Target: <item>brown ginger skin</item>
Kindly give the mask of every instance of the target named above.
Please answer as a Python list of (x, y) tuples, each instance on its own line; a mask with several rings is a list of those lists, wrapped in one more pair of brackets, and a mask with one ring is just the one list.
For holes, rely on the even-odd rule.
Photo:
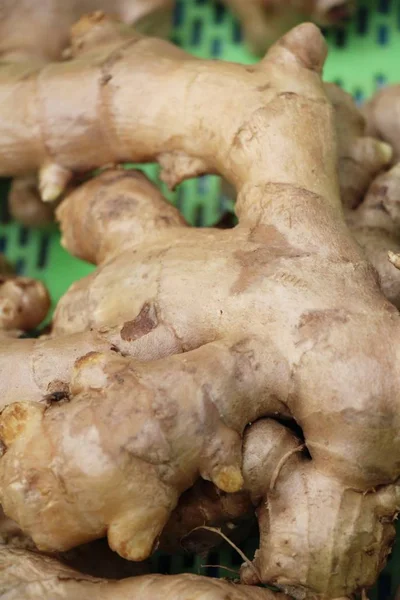
[[(1, 437), (7, 449), (0, 464), (2, 504), (7, 515), (16, 520), (24, 532), (31, 536), (39, 548), (47, 551), (64, 550), (108, 534), (109, 545), (122, 556), (134, 560), (142, 560), (148, 557), (181, 493), (192, 485), (200, 474), (227, 492), (240, 490), (243, 482), (240, 472), (241, 448), (239, 433), (231, 426), (226, 425), (207, 395), (199, 394), (193, 398), (187, 398), (186, 390), (193, 388), (199, 377), (207, 377), (212, 366), (222, 386), (227, 377), (233, 378), (218, 361), (218, 343), (214, 353), (199, 351), (181, 369), (175, 357), (170, 357), (170, 377), (165, 378), (164, 363), (154, 362), (154, 370), (150, 375), (146, 364), (119, 356), (114, 353), (92, 353), (77, 361), (67, 393), (62, 396), (61, 390), (47, 395), (46, 404), (11, 404), (2, 412)], [(232, 381), (232, 399), (240, 400), (244, 391)], [(54, 466), (48, 469), (53, 446), (58, 448)], [(197, 359), (201, 360), (203, 355), (208, 364), (196, 369)], [(19, 503), (27, 500), (26, 493), (32, 497), (23, 511)], [(164, 407), (161, 396), (168, 392), (168, 403)], [(54, 356), (55, 343), (48, 342), (52, 351)], [(103, 384), (97, 388), (100, 373)], [(34, 484), (36, 494), (28, 493)], [(110, 429), (114, 429), (115, 435), (109, 436)], [(29, 446), (29, 456), (23, 456)], [(218, 366), (223, 369), (218, 377)]]
[[(134, 98), (136, 87), (128, 67), (135, 69), (133, 45), (138, 36), (129, 31), (120, 30), (98, 13), (79, 22), (72, 30), (71, 54), (79, 59), (65, 64), (46, 66), (42, 68), (26, 63), (13, 70), (14, 83), (10, 81), (6, 66), (2, 85), (0, 80), (0, 97), (3, 89), (3, 110), (15, 119), (19, 110), (28, 111), (20, 97), (16, 101), (12, 92), (18, 80), (23, 78), (18, 87), (26, 85), (25, 74), (30, 73), (29, 81), (39, 78), (43, 83), (43, 92), (36, 92), (37, 100), (44, 108), (41, 114), (32, 114), (32, 120), (19, 130), (3, 131), (4, 145), (11, 151), (0, 156), (0, 171), (6, 175), (41, 169), (40, 183), (43, 197), (51, 199), (57, 196), (65, 186), (73, 171), (84, 171), (110, 163), (147, 160), (146, 149), (128, 139), (133, 116), (129, 111), (130, 103), (125, 100), (123, 90), (130, 90), (132, 101), (142, 103)], [(339, 129), (344, 117), (348, 128), (339, 140), (344, 139), (345, 147), (338, 147), (342, 162), (341, 172), (347, 174), (344, 184), (349, 201), (358, 203), (367, 187), (361, 165), (367, 161), (367, 170), (379, 170), (390, 158), (386, 149), (372, 140), (369, 148), (366, 138), (360, 143), (348, 144), (349, 138), (359, 139), (364, 133), (364, 124), (359, 114), (348, 110), (345, 93), (328, 84), (327, 91), (338, 112), (337, 125)], [(156, 157), (165, 168), (167, 180), (169, 163), (174, 162), (175, 177), (168, 181), (172, 186), (184, 177), (215, 169), (215, 165), (207, 164), (204, 157), (196, 155), (196, 148), (192, 149), (192, 156), (176, 150), (177, 140), (184, 132), (174, 132), (164, 125), (164, 133), (159, 141), (159, 151)], [(262, 106), (264, 78), (261, 69), (246, 68), (232, 65), (230, 69), (237, 70), (236, 77), (252, 80), (254, 100), (258, 94)], [(66, 105), (57, 94), (57, 89), (62, 90), (62, 81), (68, 82), (72, 75), (81, 81), (85, 102), (76, 94), (77, 103)], [(37, 135), (42, 125), (49, 133), (47, 152)], [(156, 95), (149, 90), (149, 107), (160, 114), (166, 107), (158, 111)], [(202, 62), (192, 58), (186, 61), (186, 69), (190, 66), (194, 72), (201, 70)], [(175, 59), (187, 57), (185, 53), (174, 48)], [(99, 108), (108, 106), (108, 97), (113, 97), (113, 110)], [(83, 106), (85, 127), (79, 126)], [(196, 122), (193, 121), (193, 136), (197, 137)], [(106, 61), (115, 51), (118, 59)], [(353, 179), (357, 179), (357, 189), (351, 189)], [(26, 89), (27, 98), (36, 93)], [(140, 40), (143, 49), (150, 42)], [(167, 121), (172, 120), (172, 115), (164, 114)], [(205, 102), (203, 109), (206, 115), (208, 107)], [(178, 76), (176, 86), (183, 84)], [(95, 64), (104, 62), (105, 68)], [(51, 119), (51, 127), (45, 124)], [(118, 55), (119, 46), (123, 52)], [(62, 105), (67, 108), (60, 112)], [(133, 42), (130, 49), (129, 38)], [(172, 51), (170, 46), (166, 56)]]
[(33, 552), (2, 546), (0, 550), (0, 595), (5, 600), (75, 600), (133, 600), (223, 600), (289, 600), (287, 596), (274, 593), (266, 589), (260, 589), (243, 585), (236, 585), (226, 581), (187, 574), (174, 576), (154, 575), (131, 577), (117, 581), (86, 575), (62, 564), (53, 558)]
[(388, 261), (388, 251), (400, 253), (399, 225), (400, 221), (400, 170), (398, 164), (388, 171), (384, 171), (390, 164), (393, 154), (391, 147), (385, 142), (380, 142), (378, 138), (369, 136), (365, 117), (357, 107), (349, 94), (333, 84), (324, 84), (327, 94), (334, 107), (338, 147), (338, 171), (342, 201), (347, 223), (354, 237), (364, 250), (368, 259), (378, 272), (381, 288), (385, 296), (396, 306), (400, 308), (400, 272)]
[[(395, 483), (399, 477), (399, 364), (396, 350), (400, 333), (399, 313), (381, 294), (376, 273), (352, 237), (344, 221), (338, 185), (334, 114), (320, 79), (326, 48), (317, 28), (306, 23), (287, 34), (255, 68), (195, 59), (164, 42), (140, 38), (125, 44), (106, 73), (113, 106), (107, 149), (99, 143), (98, 152), (125, 152), (139, 160), (159, 159), (164, 168), (164, 177), (172, 184), (201, 171), (218, 171), (237, 187), (239, 226), (228, 231), (190, 229), (142, 176), (108, 172), (71, 195), (60, 210), (64, 242), (71, 252), (100, 263), (95, 273), (75, 285), (62, 301), (55, 317), (53, 340), (15, 342), (1, 362), (17, 364), (7, 386), (0, 384), (3, 409), (0, 436), (7, 449), (0, 461), (1, 500), (5, 511), (45, 550), (59, 550), (108, 534), (110, 545), (122, 555), (137, 560), (149, 555), (181, 493), (201, 475), (227, 492), (240, 492), (246, 470), (241, 474), (241, 438), (247, 425), (267, 416), (294, 418), (302, 429), (311, 460), (285, 473), (277, 457), (277, 476), (256, 477), (253, 494), (260, 499), (271, 486), (276, 491), (274, 520), (267, 534), (266, 515), (260, 513), (264, 541), (256, 563), (263, 582), (275, 582), (302, 597), (325, 599), (347, 597), (370, 585), (383, 563), (392, 539), (391, 522), (399, 508)], [(282, 507), (297, 522), (300, 506), (308, 503), (312, 521), (320, 510), (319, 527), (303, 525), (298, 536), (282, 522)], [(70, 128), (63, 154), (81, 166), (77, 131)], [(85, 88), (89, 52), (88, 47), (78, 67), (80, 88)], [(350, 525), (334, 539), (335, 561), (331, 556), (333, 523)], [(266, 555), (265, 544), (274, 546), (280, 565)], [(66, 394), (58, 401), (47, 396), (61, 388)], [(371, 530), (375, 545), (359, 533)], [(154, 86), (166, 93), (153, 95)], [(172, 96), (174, 117), (169, 118)]]

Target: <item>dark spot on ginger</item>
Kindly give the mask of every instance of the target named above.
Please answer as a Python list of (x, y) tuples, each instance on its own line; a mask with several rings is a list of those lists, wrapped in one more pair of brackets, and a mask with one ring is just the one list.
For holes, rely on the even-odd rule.
[(150, 303), (145, 303), (142, 308), (138, 316), (133, 320), (125, 323), (121, 330), (121, 338), (125, 341), (134, 341), (147, 334), (157, 327), (158, 321), (155, 306)]
[(316, 325), (316, 326), (321, 325), (325, 323), (333, 323), (344, 324), (348, 321), (348, 317), (344, 311), (338, 309), (338, 310), (311, 311), (303, 313), (300, 319), (299, 325), (299, 329), (302, 329), (306, 327)]
[(0, 457), (2, 457), (5, 453), (7, 451), (7, 447), (5, 443), (1, 440), (0, 441)]
[(239, 250), (233, 254), (240, 266), (240, 273), (231, 290), (233, 294), (243, 293), (250, 287), (268, 274), (268, 270), (276, 259), (289, 258), (296, 258), (306, 254), (292, 246), (278, 229), (271, 225), (261, 225), (251, 231), (249, 237), (249, 241), (261, 245), (251, 250), (247, 250), (243, 251)]
[(108, 74), (101, 76), (101, 85), (105, 85), (112, 79), (112, 75)]
[(50, 405), (54, 403), (57, 403), (69, 401), (69, 395), (66, 391), (62, 390), (63, 391), (54, 392), (45, 396), (43, 400), (46, 404)]
[(387, 196), (388, 190), (388, 186), (386, 185), (378, 185), (376, 186), (372, 186), (371, 190), (377, 197), (384, 198)]

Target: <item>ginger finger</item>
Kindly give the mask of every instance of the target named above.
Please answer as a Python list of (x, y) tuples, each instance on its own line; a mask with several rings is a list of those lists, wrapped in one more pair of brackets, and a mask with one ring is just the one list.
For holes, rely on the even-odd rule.
[(131, 170), (108, 170), (78, 188), (68, 196), (68, 201), (63, 203), (57, 211), (57, 218), (60, 222), (62, 233), (62, 244), (75, 256), (95, 264), (103, 263), (122, 251), (123, 248), (142, 243), (170, 228), (187, 226), (179, 211), (167, 202), (142, 172)]
[[(372, 181), (383, 169), (388, 167), (392, 158), (392, 150), (390, 146), (378, 139), (366, 136), (366, 122), (351, 96), (346, 92), (334, 84), (324, 82), (324, 89), (334, 109), (336, 135), (337, 143), (337, 165), (341, 198), (345, 210), (353, 210), (361, 203)], [(229, 198), (234, 198), (235, 195), (231, 185), (223, 181), (222, 188), (222, 193)]]
[(392, 158), (392, 151), (391, 146), (373, 137), (369, 137), (366, 130), (367, 126), (365, 119), (350, 95), (334, 84), (325, 84), (325, 89), (335, 110), (335, 121), (338, 145), (338, 170), (342, 201), (345, 209), (355, 209), (362, 201), (371, 182), (381, 170), (389, 165)]

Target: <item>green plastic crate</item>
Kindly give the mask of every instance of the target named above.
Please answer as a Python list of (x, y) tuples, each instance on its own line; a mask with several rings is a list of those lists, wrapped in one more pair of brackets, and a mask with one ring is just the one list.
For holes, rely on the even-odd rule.
[[(358, 7), (354, 18), (346, 27), (326, 32), (330, 50), (324, 73), (325, 79), (339, 84), (361, 101), (371, 95), (377, 88), (400, 80), (400, 0), (358, 0)], [(72, 282), (88, 274), (93, 267), (69, 256), (60, 246), (58, 230), (54, 227), (38, 230), (29, 230), (8, 221), (5, 203), (0, 204), (0, 252), (4, 252), (14, 263), (18, 272), (43, 280), (50, 290), (54, 304)], [(256, 60), (243, 46), (239, 24), (221, 5), (211, 0), (178, 0), (175, 12), (173, 40), (198, 57), (212, 57), (239, 62), (250, 63)], [(216, 222), (229, 207), (229, 203), (219, 195), (218, 177), (202, 177), (183, 183), (173, 195), (162, 188), (169, 199), (175, 203), (191, 223), (198, 225), (210, 225)], [(205, 567), (201, 565), (221, 565), (238, 571), (242, 561), (232, 548), (225, 547), (218, 552), (214, 551), (207, 557), (197, 557), (184, 555), (171, 557), (157, 555), (153, 561), (154, 570), (164, 573), (194, 572), (219, 577), (229, 576), (229, 572), (219, 567)], [(395, 548), (387, 566), (370, 598), (374, 600), (389, 600), (400, 583), (400, 543)], [(243, 549), (251, 557), (255, 547), (255, 541), (250, 539)], [(154, 165), (145, 169), (158, 184), (158, 170)], [(0, 199), (7, 196), (8, 182), (3, 180), (0, 184)]]

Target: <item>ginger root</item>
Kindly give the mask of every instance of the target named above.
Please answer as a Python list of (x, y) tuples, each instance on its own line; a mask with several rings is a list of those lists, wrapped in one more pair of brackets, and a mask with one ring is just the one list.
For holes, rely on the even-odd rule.
[[(0, 460), (0, 498), (4, 509), (43, 550), (58, 551), (107, 535), (111, 548), (133, 561), (150, 555), (181, 495), (201, 476), (229, 494), (240, 492), (245, 484), (259, 508), (261, 547), (255, 559), (257, 577), (307, 599), (347, 598), (372, 584), (390, 550), (398, 502), (400, 409), (398, 345), (400, 337), (400, 315), (381, 293), (377, 274), (346, 227), (339, 190), (334, 112), (320, 79), (327, 49), (319, 30), (309, 23), (296, 28), (279, 41), (256, 67), (194, 59), (166, 42), (130, 36), (105, 20), (88, 21), (91, 42), (74, 62), (45, 68), (39, 82), (65, 127), (51, 154), (59, 168), (79, 171), (93, 161), (158, 159), (171, 186), (197, 172), (219, 172), (238, 189), (238, 226), (232, 230), (190, 229), (143, 175), (112, 170), (87, 183), (67, 197), (59, 210), (65, 246), (73, 253), (96, 262), (98, 270), (70, 288), (55, 314), (52, 339), (14, 341), (0, 356), (0, 370), (14, 365), (6, 384), (0, 376), (0, 437), (6, 449)], [(285, 429), (274, 446), (273, 469), (258, 459), (273, 434), (255, 421), (268, 417), (296, 422), (301, 429), (310, 460)], [(60, 115), (55, 98), (63, 93), (63, 79), (57, 75), (67, 66), (69, 86), (76, 79), (77, 91), (94, 90), (97, 104), (78, 102)], [(243, 570), (243, 580), (254, 582), (255, 571)], [(36, 151), (35, 164), (40, 167), (46, 152)], [(85, 106), (85, 126), (75, 121)], [(97, 120), (99, 108), (107, 109), (107, 119)], [(242, 437), (249, 423), (248, 438), (242, 454)], [(0, 163), (13, 162), (4, 151)]]
[(267, 48), (292, 27), (305, 20), (311, 20), (323, 26), (337, 25), (351, 15), (354, 9), (355, 2), (350, 0), (222, 0), (236, 15), (242, 24), (245, 37), (251, 49), (257, 54), (263, 53)]
[(6, 600), (85, 600), (89, 598), (95, 600), (166, 600), (170, 598), (176, 600), (227, 600), (289, 600), (286, 595), (273, 593), (269, 590), (234, 584), (226, 581), (187, 574), (174, 576), (152, 575), (133, 577), (120, 580), (109, 580), (85, 575), (62, 564), (56, 560), (47, 556), (32, 552), (0, 546), (0, 595)]

